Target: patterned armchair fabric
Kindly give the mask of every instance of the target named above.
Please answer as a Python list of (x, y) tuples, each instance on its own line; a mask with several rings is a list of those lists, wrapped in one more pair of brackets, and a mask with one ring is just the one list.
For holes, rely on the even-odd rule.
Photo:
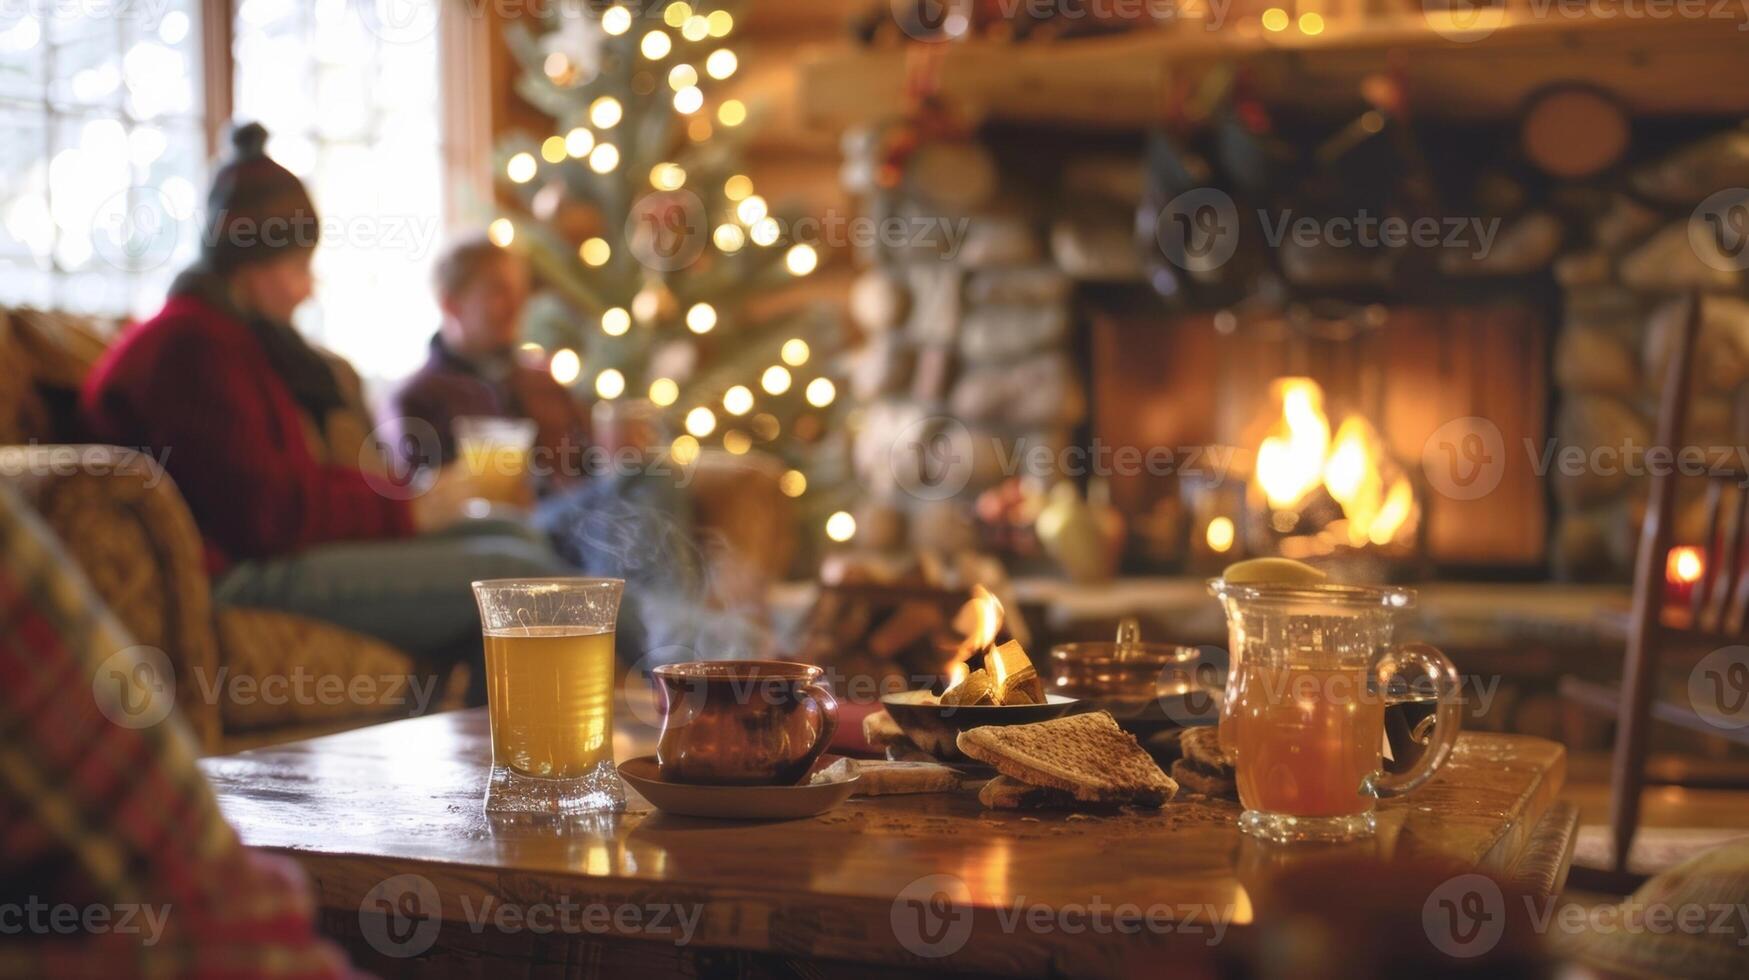
[[(76, 429), (66, 414), (81, 379), (103, 349), (101, 327), (89, 321), (33, 311), (0, 311), (0, 476), (38, 511), (136, 642), (163, 651), (176, 673), (177, 703), (208, 751), (220, 750), (231, 736), (246, 732), (255, 743), (269, 729), (401, 716), (410, 709), (389, 690), (374, 702), (318, 697), (261, 697), (261, 681), (268, 677), (410, 676), (415, 668), (407, 654), (372, 639), (330, 625), (263, 609), (213, 609), (199, 531), (174, 483), (150, 456), (117, 447), (56, 444)], [(249, 697), (221, 696), (226, 691), (256, 691)]]
[[(296, 727), (287, 737), (299, 737), (313, 726), (328, 730), (411, 713), (410, 692), (381, 678), (415, 676), (417, 666), (403, 651), (332, 625), (264, 609), (213, 609), (199, 534), (183, 499), (155, 459), (118, 447), (58, 444), (78, 436), (70, 411), (79, 385), (114, 330), (96, 321), (37, 311), (0, 309), (0, 480), (14, 486), (39, 512), (137, 642), (164, 651), (176, 672), (178, 703), (207, 750), (272, 741), (271, 732)], [(769, 458), (712, 453), (701, 459), (694, 487), (698, 532), (712, 570), (713, 601), (742, 608), (763, 606), (764, 586), (787, 570), (796, 550), (788, 500), (777, 487), (781, 466)], [(281, 683), (301, 678), (370, 679), (354, 690), (373, 692), (373, 698), (263, 697), (261, 682), (271, 677)], [(441, 703), (459, 689), (454, 674), (443, 684), (419, 681)], [(224, 691), (253, 691), (253, 697), (223, 696)]]

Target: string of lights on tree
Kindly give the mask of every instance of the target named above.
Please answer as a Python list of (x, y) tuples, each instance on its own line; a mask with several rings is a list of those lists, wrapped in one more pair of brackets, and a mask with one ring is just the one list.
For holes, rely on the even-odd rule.
[(524, 351), (545, 361), (555, 380), (607, 403), (644, 399), (677, 432), (667, 450), (677, 464), (689, 465), (708, 447), (739, 455), (759, 450), (785, 461), (780, 488), (799, 502), (805, 519), (835, 541), (849, 540), (856, 526), (847, 511), (849, 463), (832, 363), (839, 346), (839, 323), (827, 307), (782, 301), (781, 290), (814, 272), (821, 259), (814, 245), (787, 236), (795, 216), (759, 194), (739, 163), (755, 107), (715, 91), (741, 68), (729, 41), (740, 4), (653, 0), (645, 5), (575, 1), (552, 6), (537, 31), (513, 24), (506, 38), (523, 68), (516, 91), (557, 125), (550, 134), (512, 136), (499, 150), (502, 183), (521, 207), (505, 210), (487, 228), (492, 241), (527, 254), (545, 289), (530, 305)]

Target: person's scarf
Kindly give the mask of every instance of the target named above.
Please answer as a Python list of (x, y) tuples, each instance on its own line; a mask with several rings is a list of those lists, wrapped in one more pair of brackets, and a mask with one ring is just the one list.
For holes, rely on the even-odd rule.
[(226, 281), (201, 264), (195, 264), (178, 275), (168, 292), (171, 297), (194, 296), (233, 317), (245, 325), (260, 343), (276, 374), (319, 427), (325, 425), (329, 412), (345, 407), (346, 400), (334, 371), (324, 356), (307, 342), (290, 324), (277, 322), (257, 314), (241, 310), (232, 299)]

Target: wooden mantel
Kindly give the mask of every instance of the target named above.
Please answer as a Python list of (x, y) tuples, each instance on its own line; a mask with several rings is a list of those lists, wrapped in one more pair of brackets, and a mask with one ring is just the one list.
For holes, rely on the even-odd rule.
[[(1511, 12), (1493, 31), (1465, 38), (1449, 21), (1437, 26), (1431, 13), (1331, 27), (1319, 35), (1264, 32), (1253, 23), (1213, 31), (1191, 24), (1101, 38), (1017, 43), (983, 39), (947, 44), (938, 69), (941, 92), (969, 117), (1103, 129), (1132, 129), (1164, 119), (1168, 94), (1224, 62), (1240, 66), (1253, 90), (1272, 106), (1319, 114), (1341, 114), (1365, 107), (1359, 89), (1364, 78), (1394, 68), (1406, 81), (1414, 114), (1456, 119), (1509, 118), (1537, 90), (1558, 82), (1582, 82), (1613, 93), (1633, 115), (1749, 114), (1749, 18), (1714, 16), (1695, 18), (1629, 16), (1591, 20), (1561, 14), (1552, 3), (1540, 18), (1531, 10)], [(891, 46), (852, 50), (834, 48), (804, 59), (800, 89), (803, 113), (811, 125), (842, 126), (897, 117), (905, 111), (906, 50)]]

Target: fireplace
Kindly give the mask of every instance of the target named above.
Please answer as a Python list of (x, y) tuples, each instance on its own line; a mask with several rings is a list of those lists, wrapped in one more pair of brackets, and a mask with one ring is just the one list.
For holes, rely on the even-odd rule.
[[(1749, 379), (1749, 314), (1742, 264), (1707, 252), (1691, 233), (1704, 192), (1749, 156), (1749, 131), (1697, 121), (1645, 124), (1670, 151), (1626, 161), (1594, 181), (1520, 174), (1503, 183), (1488, 162), (1510, 154), (1516, 131), (1500, 124), (1416, 135), (1457, 149), (1436, 158), (1458, 174), (1471, 214), (1499, 214), (1498, 237), (1486, 256), (1434, 256), (1410, 282), (1381, 277), (1326, 290), (1292, 278), (1328, 273), (1327, 254), (1281, 263), (1287, 288), (1199, 303), (1162, 299), (1154, 235), (1136, 227), (1151, 210), (1145, 148), (1138, 137), (1006, 131), (939, 134), (895, 159), (876, 131), (851, 134), (845, 175), (872, 215), (942, 222), (957, 234), (873, 251), (850, 302), (867, 339), (853, 372), (861, 413), (855, 453), (882, 546), (982, 537), (1018, 563), (1051, 561), (1077, 578), (1111, 573), (1203, 573), (1241, 555), (1277, 554), (1368, 562), (1368, 577), (1628, 580), (1644, 504), (1644, 476), (1561, 464), (1562, 455), (1631, 454), (1648, 446), (1671, 326), (1687, 290), (1706, 291), (1706, 323), (1691, 417), (1713, 445), (1731, 445), (1730, 392)], [(1171, 466), (1028, 466), (1028, 460), (1116, 460), (1163, 451)], [(1700, 499), (1682, 510), (1677, 541), (1693, 544), (1704, 532)]]

